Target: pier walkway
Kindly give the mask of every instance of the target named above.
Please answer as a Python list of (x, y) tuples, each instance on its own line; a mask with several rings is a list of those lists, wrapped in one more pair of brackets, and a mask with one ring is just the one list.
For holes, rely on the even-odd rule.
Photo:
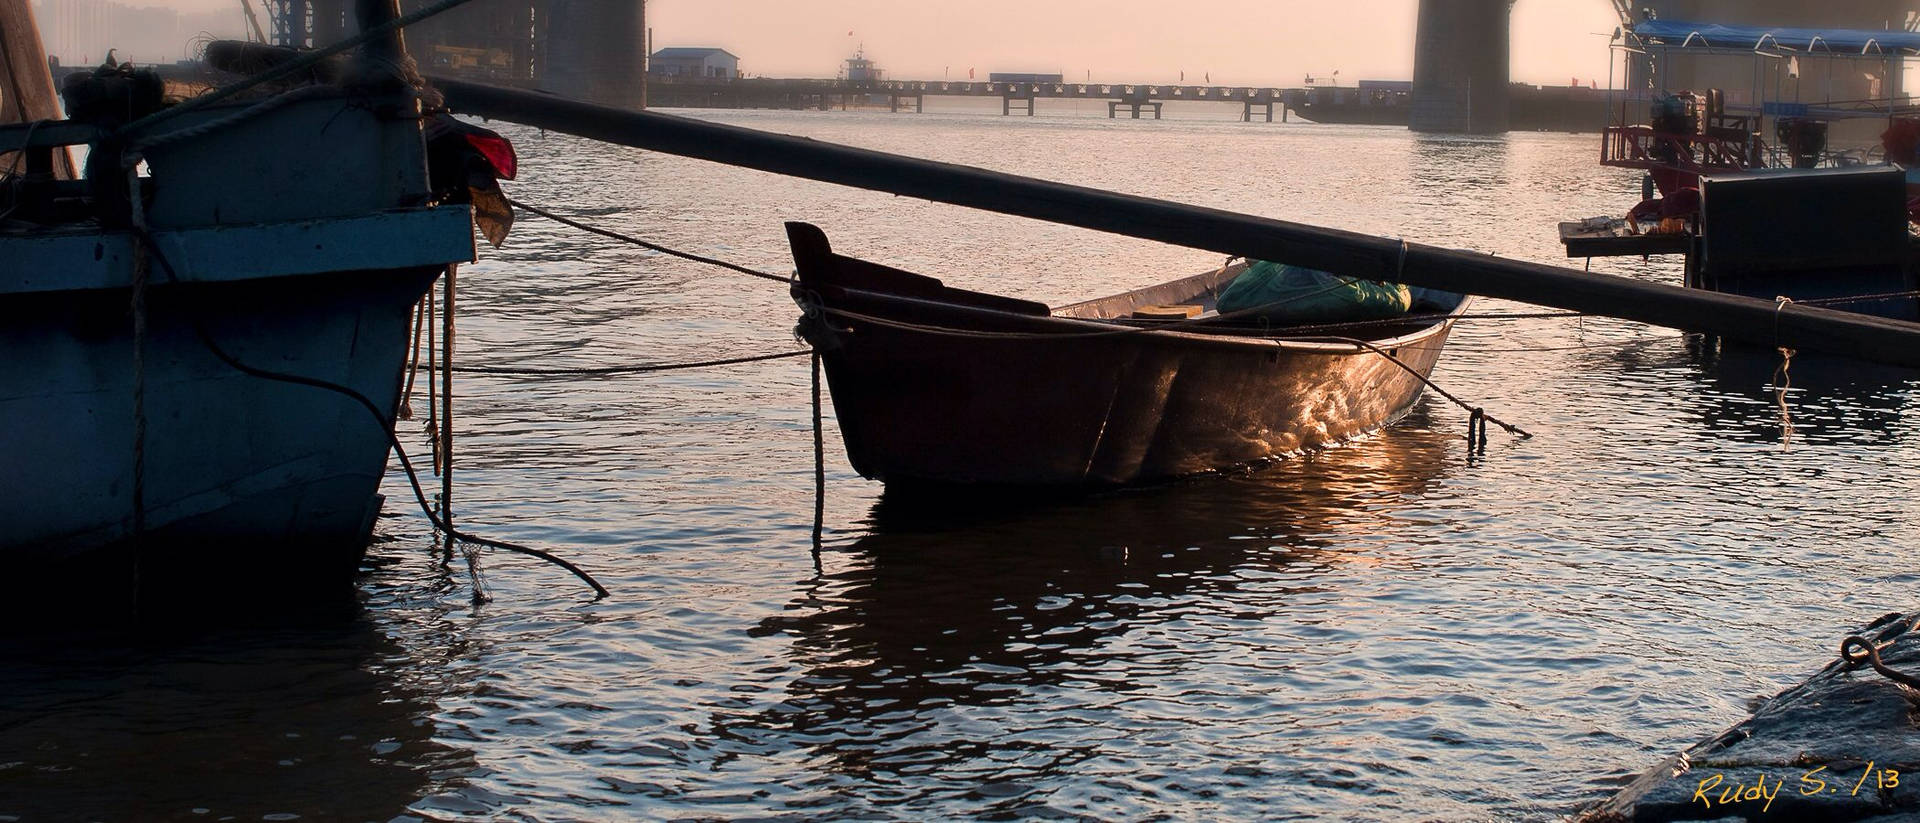
[(651, 105), (674, 106), (801, 108), (827, 109), (857, 104), (863, 99), (875, 104), (884, 100), (891, 111), (923, 111), (926, 96), (1000, 97), (1003, 115), (1035, 113), (1039, 99), (1107, 99), (1109, 117), (1118, 117), (1122, 111), (1137, 119), (1146, 113), (1159, 120), (1165, 102), (1181, 100), (1243, 104), (1243, 120), (1252, 121), (1257, 115), (1272, 123), (1277, 112), (1284, 123), (1288, 107), (1306, 96), (1306, 90), (1243, 86), (961, 81), (888, 80), (859, 82), (812, 79), (750, 79), (726, 81), (690, 81), (685, 79), (649, 77), (649, 96)]

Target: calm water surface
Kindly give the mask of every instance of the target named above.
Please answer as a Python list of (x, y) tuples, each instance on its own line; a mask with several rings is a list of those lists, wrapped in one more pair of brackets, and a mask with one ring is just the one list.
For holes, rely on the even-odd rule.
[[(1722, 362), (1670, 332), (1594, 319), (1481, 323), (1460, 328), (1435, 376), (1444, 386), (1539, 435), (1524, 443), (1495, 432), (1485, 457), (1467, 455), (1462, 413), (1429, 397), (1405, 423), (1370, 440), (1253, 472), (1047, 505), (893, 501), (847, 468), (829, 412), (825, 550), (811, 556), (812, 456), (804, 359), (626, 379), (460, 378), (459, 514), (470, 531), (553, 548), (595, 572), (616, 594), (597, 604), (559, 570), (499, 554), (483, 558), (493, 603), (472, 605), (464, 569), (444, 567), (397, 474), (364, 582), (338, 613), (234, 631), (9, 643), (0, 688), (0, 820), (903, 819), (1085, 816), (1112, 819), (1549, 819), (1575, 810), (1823, 664), (1850, 627), (1914, 603), (1915, 490), (1912, 385), (1796, 362), (1789, 443), (1767, 382), (1772, 362)], [(1559, 261), (1555, 221), (1623, 209), (1638, 191), (1634, 176), (1595, 166), (1594, 136), (1420, 137), (1399, 129), (1226, 122), (1219, 111), (1171, 108), (1168, 121), (1110, 121), (1068, 107), (1033, 119), (949, 113), (701, 113), (715, 120), (1247, 212), (1543, 261)], [(774, 271), (787, 271), (781, 221), (818, 222), (843, 251), (980, 288), (1059, 303), (1149, 284), (1220, 263), (1203, 253), (513, 129), (524, 163), (514, 196), (610, 227)], [(796, 310), (779, 287), (624, 247), (532, 218), (460, 276), (463, 362), (553, 366), (684, 360), (790, 350)], [(1672, 267), (1626, 260), (1594, 267), (1674, 283)]]

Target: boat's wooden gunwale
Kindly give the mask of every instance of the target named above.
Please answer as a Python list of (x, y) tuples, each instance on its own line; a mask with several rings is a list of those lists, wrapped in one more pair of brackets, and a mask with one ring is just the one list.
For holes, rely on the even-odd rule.
[[(1327, 341), (1332, 335), (1305, 335), (1301, 338), (1255, 335), (1225, 331), (1213, 333), (1119, 325), (1112, 321), (1052, 315), (1038, 316), (839, 286), (838, 291), (865, 300), (912, 310), (933, 311), (977, 318), (997, 325), (1030, 326), (1035, 334), (1058, 334), (1064, 339), (1094, 333), (1108, 334), (1115, 338), (1132, 337), (1182, 344), (1337, 354), (1367, 353), (1368, 347), (1351, 343)], [(1465, 298), (1442, 319), (1416, 332), (1392, 337), (1364, 340), (1375, 347), (1389, 349), (1418, 344), (1450, 328), (1469, 306), (1472, 298)], [(974, 333), (971, 329), (955, 328), (950, 330), (956, 337)], [(879, 318), (884, 322), (893, 318)]]

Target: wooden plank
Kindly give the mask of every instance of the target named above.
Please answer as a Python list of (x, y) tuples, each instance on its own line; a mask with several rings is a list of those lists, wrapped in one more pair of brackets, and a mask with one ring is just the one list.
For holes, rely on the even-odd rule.
[(1569, 258), (1640, 256), (1659, 254), (1687, 254), (1693, 240), (1689, 234), (1628, 234), (1617, 231), (1586, 231), (1580, 222), (1561, 222), (1559, 226), (1560, 237)]
[(901, 156), (661, 114), (600, 107), (543, 94), (433, 78), (455, 112), (527, 124), (591, 139), (781, 174), (887, 192), (1219, 252), (1280, 261), (1355, 276), (1501, 298), (1717, 335), (1754, 344), (1823, 352), (1894, 365), (1920, 367), (1920, 324), (1679, 287), (1395, 240)]

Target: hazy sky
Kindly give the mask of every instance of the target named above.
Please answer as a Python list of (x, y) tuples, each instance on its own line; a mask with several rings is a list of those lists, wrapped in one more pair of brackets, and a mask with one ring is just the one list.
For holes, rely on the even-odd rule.
[[(964, 79), (970, 66), (983, 78), (988, 71), (1059, 72), (1078, 80), (1091, 71), (1094, 82), (1175, 82), (1183, 70), (1191, 83), (1210, 73), (1215, 84), (1299, 84), (1304, 74), (1328, 75), (1337, 68), (1343, 85), (1355, 79), (1409, 79), (1411, 72), (1417, 0), (950, 0), (649, 0), (648, 11), (656, 46), (720, 46), (740, 56), (744, 72), (772, 76), (832, 76), (858, 44), (893, 77), (904, 79)], [(1617, 21), (1608, 0), (1520, 0), (1513, 11), (1513, 78), (1518, 81), (1563, 85), (1573, 78), (1605, 80), (1608, 62), (1605, 38)], [(239, 8), (232, 0), (158, 0), (157, 4), (199, 10)]]

